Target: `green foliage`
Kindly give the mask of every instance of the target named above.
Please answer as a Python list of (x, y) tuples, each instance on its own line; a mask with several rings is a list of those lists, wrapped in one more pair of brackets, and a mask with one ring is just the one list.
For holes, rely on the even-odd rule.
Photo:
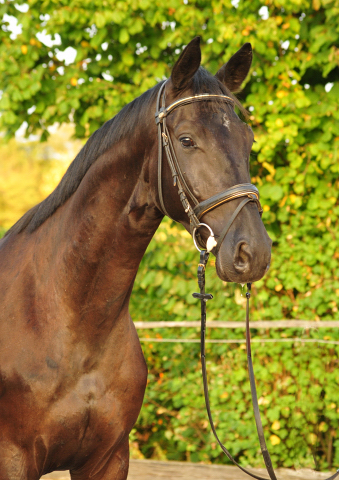
[[(288, 138), (291, 145), (306, 122), (321, 134), (323, 120), (328, 123), (337, 113), (336, 103), (323, 92), (323, 84), (337, 79), (339, 58), (337, 46), (339, 34), (337, 26), (338, 0), (314, 0), (312, 4), (305, 0), (273, 0), (266, 2), (269, 18), (263, 19), (262, 7), (266, 4), (260, 1), (242, 2), (235, 9), (230, 0), (210, 0), (173, 1), (170, 6), (158, 0), (95, 0), (71, 0), (64, 2), (33, 0), (6, 1), (0, 5), (0, 16), (6, 14), (16, 18), (23, 31), (15, 39), (11, 38), (7, 16), (0, 31), (1, 83), (3, 94), (0, 104), (2, 110), (1, 129), (13, 135), (25, 119), (29, 125), (29, 132), (42, 129), (44, 139), (47, 135), (47, 127), (55, 122), (76, 122), (78, 136), (87, 135), (119, 111), (121, 107), (170, 73), (170, 68), (183, 47), (195, 35), (201, 35), (204, 43), (202, 65), (214, 72), (246, 41), (250, 41), (254, 49), (254, 68), (244, 95), (247, 104), (255, 107), (255, 122), (270, 132), (270, 143), (266, 143), (265, 158), (270, 157), (278, 143)], [(76, 57), (74, 63), (66, 64), (59, 55), (69, 47), (76, 49)], [(325, 131), (327, 136), (339, 136), (334, 129)], [(320, 96), (322, 100), (321, 106), (312, 100)], [(308, 82), (312, 87), (307, 91), (302, 87)], [(276, 123), (277, 119), (283, 120), (284, 127)], [(31, 106), (36, 106), (36, 111), (28, 113)], [(51, 36), (48, 43), (42, 33)], [(274, 100), (274, 105), (268, 105), (268, 100)], [(313, 120), (306, 120), (311, 115)]]
[[(325, 319), (338, 318), (339, 273), (338, 262), (338, 171), (339, 113), (337, 100), (339, 92), (339, 57), (338, 0), (280, 0), (232, 2), (228, 0), (172, 0), (170, 6), (158, 0), (71, 0), (59, 2), (52, 0), (20, 0), (0, 3), (0, 14), (14, 15), (22, 26), (22, 33), (12, 40), (5, 21), (0, 32), (1, 130), (11, 137), (24, 120), (28, 123), (27, 134), (38, 131), (46, 138), (49, 124), (75, 121), (77, 137), (87, 136), (115, 114), (128, 102), (166, 76), (185, 44), (197, 34), (203, 39), (202, 64), (213, 73), (247, 40), (254, 48), (253, 66), (240, 98), (251, 113), (250, 120), (256, 139), (251, 157), (252, 182), (260, 188), (264, 210), (264, 221), (273, 240), (272, 266), (267, 276), (255, 285), (251, 312), (253, 320), (286, 318)], [(270, 344), (255, 347), (256, 366), (268, 436), (272, 438), (273, 458), (278, 465), (309, 465), (313, 454), (323, 469), (339, 462), (338, 415), (338, 348)], [(135, 435), (144, 454), (180, 459), (224, 461), (208, 433), (198, 369), (198, 347), (193, 345), (144, 344), (150, 370), (150, 381), (144, 408)], [(190, 295), (195, 289), (196, 254), (188, 237), (167, 221), (158, 231), (143, 260), (132, 298), (132, 312), (135, 320), (178, 319), (197, 320), (200, 309)], [(258, 453), (254, 443), (254, 431), (242, 348), (212, 346), (209, 366), (213, 407), (222, 439), (229, 439), (230, 450), (242, 461), (257, 464)], [(210, 264), (207, 287), (217, 296), (209, 305), (209, 319), (243, 319), (241, 289), (237, 286), (223, 286)], [(76, 60), (68, 65), (58, 57), (68, 46), (77, 50)], [(61, 44), (48, 47), (39, 35), (43, 30)], [(175, 336), (195, 336), (197, 332), (176, 330)], [(258, 335), (284, 335), (256, 331)], [(326, 336), (338, 339), (332, 329)], [(238, 339), (239, 332), (226, 333)], [(325, 335), (322, 330), (311, 335)]]
[[(339, 346), (322, 346), (282, 343), (272, 344), (254, 344), (253, 350), (259, 400), (268, 447), (275, 466), (319, 468), (326, 470), (338, 465), (339, 456), (337, 434), (339, 426), (338, 382), (339, 378)], [(144, 343), (143, 348), (149, 370), (149, 381), (144, 403), (135, 431), (135, 438), (143, 455), (147, 457), (159, 458), (159, 454), (170, 460), (180, 460), (229, 463), (228, 459), (224, 456), (211, 433), (205, 408), (199, 357), (199, 344), (188, 344)], [(211, 406), (219, 437), (230, 451), (241, 464), (263, 467), (253, 414), (244, 345), (215, 345), (208, 347), (208, 370)], [(176, 330), (172, 337), (197, 338), (198, 332)], [(252, 330), (253, 336), (267, 337), (267, 332)], [(240, 334), (227, 331), (227, 338), (239, 338)], [(158, 330), (157, 337), (168, 336), (168, 332)], [(338, 333), (330, 331), (332, 338), (339, 339)], [(271, 333), (270, 337), (281, 338), (280, 333)], [(297, 335), (297, 330), (289, 330), (289, 336)]]
[[(241, 2), (235, 8), (229, 0), (215, 1), (193, 0), (186, 3), (176, 0), (169, 6), (158, 1), (140, 0), (113, 1), (109, 0), (56, 2), (52, 0), (31, 0), (28, 4), (21, 0), (16, 3), (8, 1), (0, 5), (0, 13), (14, 16), (22, 26), (22, 33), (12, 41), (6, 20), (0, 33), (0, 71), (3, 93), (0, 103), (0, 128), (12, 136), (25, 119), (28, 123), (27, 134), (42, 129), (43, 140), (48, 135), (47, 127), (55, 122), (75, 122), (77, 136), (88, 135), (121, 109), (125, 104), (170, 73), (170, 69), (182, 48), (194, 35), (201, 34), (203, 41), (203, 65), (214, 73), (245, 41), (251, 41), (254, 51), (253, 66), (241, 97), (251, 113), (250, 119), (256, 138), (251, 159), (252, 181), (260, 187), (266, 223), (275, 247), (270, 276), (258, 283), (264, 308), (260, 314), (267, 318), (291, 317), (318, 318), (332, 318), (337, 314), (338, 278), (338, 178), (339, 110), (337, 105), (339, 61), (337, 16), (339, 12), (338, 0), (271, 0), (264, 5), (261, 1)], [(68, 65), (58, 58), (60, 52), (71, 46), (78, 52), (75, 61)], [(41, 31), (60, 43), (49, 47), (42, 43)], [(277, 295), (269, 300), (267, 292), (274, 288)]]
[[(290, 343), (255, 343), (253, 347), (255, 370), (264, 426), (269, 447), (275, 465), (294, 468), (308, 467), (326, 469), (338, 464), (339, 456), (338, 444), (339, 412), (338, 394), (339, 372), (339, 346)], [(142, 344), (149, 371), (149, 381), (144, 404), (134, 434), (134, 440), (144, 456), (161, 459), (227, 462), (211, 434), (204, 405), (198, 344), (168, 344), (149, 341)], [(196, 272), (199, 256), (188, 233), (166, 219), (156, 233), (143, 259), (137, 276), (131, 301), (131, 313), (134, 320), (200, 320), (200, 304), (190, 295), (197, 290)], [(220, 436), (237, 460), (245, 465), (260, 466), (261, 462), (252, 410), (244, 344), (223, 345), (208, 346), (208, 366), (212, 408)], [(326, 304), (330, 288), (326, 289), (322, 270), (318, 264), (331, 265), (331, 255), (328, 259), (319, 249), (319, 240), (316, 236), (308, 239), (308, 245), (318, 245), (319, 255), (314, 259), (311, 254), (306, 254), (312, 270), (313, 286), (308, 286), (310, 295), (300, 294), (293, 272), (293, 262), (289, 262), (284, 255), (285, 243), (277, 244), (273, 251), (274, 264), (279, 263), (279, 277), (285, 283), (294, 281), (295, 285), (282, 292), (276, 292), (276, 270), (272, 268), (263, 281), (254, 284), (251, 302), (251, 319), (295, 317), (300, 309), (304, 318), (315, 318), (318, 312), (324, 318), (333, 318), (320, 307)], [(208, 320), (244, 320), (245, 297), (239, 285), (225, 284), (217, 278), (212, 257), (206, 273), (207, 283), (206, 291), (214, 294), (213, 300), (208, 302)], [(304, 332), (299, 329), (262, 331), (253, 328), (252, 335), (258, 338), (283, 339), (287, 337), (316, 338), (339, 341), (339, 332), (324, 329)], [(199, 339), (198, 329), (170, 329), (140, 330), (139, 335), (145, 338), (166, 338)], [(209, 331), (209, 338), (243, 339), (244, 330), (216, 330)], [(300, 259), (305, 253), (301, 244), (298, 248)], [(302, 274), (297, 279), (302, 284)]]

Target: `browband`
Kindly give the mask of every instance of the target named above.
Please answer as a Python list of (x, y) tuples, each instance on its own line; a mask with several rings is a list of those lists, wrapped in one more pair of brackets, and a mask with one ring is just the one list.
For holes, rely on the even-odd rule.
[(172, 111), (178, 107), (184, 105), (190, 104), (190, 103), (208, 100), (212, 100), (221, 99), (225, 101), (234, 105), (234, 102), (232, 98), (225, 95), (209, 94), (202, 94), (180, 99), (174, 102), (167, 107), (162, 107), (158, 109), (155, 115), (156, 120), (156, 124), (161, 123), (166, 116)]

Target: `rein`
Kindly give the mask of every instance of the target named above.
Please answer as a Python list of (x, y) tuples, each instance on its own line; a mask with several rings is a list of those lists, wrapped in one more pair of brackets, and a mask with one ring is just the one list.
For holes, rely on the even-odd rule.
[[(213, 420), (210, 407), (206, 363), (206, 351), (205, 347), (206, 331), (206, 301), (212, 299), (213, 295), (205, 293), (205, 270), (211, 250), (217, 256), (222, 243), (234, 221), (244, 206), (250, 202), (256, 202), (260, 216), (262, 211), (259, 199), (259, 190), (253, 185), (248, 183), (236, 185), (201, 202), (198, 201), (188, 186), (180, 167), (166, 123), (167, 115), (177, 108), (195, 102), (210, 100), (222, 100), (228, 103), (234, 104), (233, 100), (225, 95), (203, 94), (179, 99), (166, 107), (164, 89), (167, 81), (165, 81), (160, 88), (157, 98), (155, 118), (158, 129), (158, 192), (162, 212), (172, 219), (165, 208), (162, 185), (162, 153), (164, 148), (173, 179), (173, 186), (177, 186), (179, 196), (185, 212), (190, 220), (190, 227), (193, 240), (196, 247), (200, 253), (200, 261), (197, 274), (200, 293), (193, 293), (193, 297), (201, 300), (201, 362), (205, 401), (208, 417), (213, 434), (225, 455), (240, 469), (245, 473), (258, 480), (268, 480), (263, 477), (257, 475), (239, 465), (219, 439)], [(246, 344), (248, 367), (253, 408), (260, 446), (268, 474), (271, 480), (277, 480), (266, 444), (258, 403), (251, 351), (249, 317), (249, 301), (251, 294), (251, 283), (247, 283), (246, 304)], [(209, 211), (229, 201), (244, 197), (239, 204), (216, 240), (212, 230), (207, 224), (199, 222), (203, 215)], [(211, 232), (204, 247), (198, 229), (203, 226)], [(339, 468), (336, 473), (325, 480), (335, 480), (339, 475)], [(186, 195), (188, 195), (194, 205), (193, 209)]]
[[(193, 293), (193, 297), (200, 299), (201, 303), (201, 361), (204, 390), (205, 402), (208, 416), (212, 431), (216, 439), (222, 450), (233, 463), (245, 473), (258, 480), (267, 480), (262, 477), (254, 474), (238, 464), (231, 454), (222, 443), (219, 438), (214, 424), (210, 407), (208, 386), (206, 364), (206, 351), (205, 347), (206, 329), (206, 302), (214, 297), (205, 293), (205, 271), (209, 256), (209, 253), (204, 250), (200, 252), (200, 262), (198, 268), (198, 282), (200, 289), (200, 293)], [(261, 451), (263, 456), (267, 471), (271, 480), (277, 480), (266, 444), (261, 420), (257, 397), (256, 390), (251, 353), (249, 323), (249, 304), (251, 285), (249, 282), (247, 285), (248, 290), (246, 294), (246, 345), (252, 400), (257, 429)]]
[[(256, 475), (240, 465), (236, 461), (220, 440), (217, 434), (216, 429), (214, 424), (210, 407), (208, 386), (206, 364), (206, 351), (205, 347), (206, 331), (206, 306), (207, 300), (213, 299), (213, 295), (205, 293), (205, 271), (209, 256), (209, 254), (205, 249), (200, 252), (200, 261), (197, 273), (200, 293), (192, 293), (194, 298), (200, 299), (201, 303), (201, 362), (205, 402), (207, 412), (211, 428), (214, 436), (225, 455), (240, 469), (245, 473), (258, 480), (268, 480), (263, 477)], [(251, 350), (251, 343), (249, 319), (249, 301), (251, 294), (251, 283), (247, 283), (246, 302), (246, 347), (248, 368), (250, 383), (253, 409), (260, 446), (266, 469), (271, 480), (277, 480), (266, 444), (258, 402)], [(333, 480), (339, 477), (339, 468), (335, 474), (323, 480)]]

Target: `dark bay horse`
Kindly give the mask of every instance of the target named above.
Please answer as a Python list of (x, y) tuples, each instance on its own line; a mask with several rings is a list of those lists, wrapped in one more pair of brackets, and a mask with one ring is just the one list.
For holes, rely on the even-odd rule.
[[(139, 414), (146, 384), (147, 370), (136, 331), (128, 311), (129, 300), (139, 263), (164, 214), (159, 200), (158, 183), (158, 148), (157, 129), (154, 117), (160, 84), (136, 99), (94, 133), (72, 163), (57, 188), (48, 198), (25, 214), (0, 242), (0, 480), (38, 480), (43, 474), (56, 470), (70, 470), (72, 480), (123, 480), (127, 478), (129, 458), (128, 436)], [(187, 183), (197, 199), (203, 201), (234, 185), (250, 183), (249, 156), (253, 139), (252, 130), (238, 118), (231, 103), (220, 101), (204, 101), (181, 106), (168, 115), (167, 122), (174, 149)], [(216, 269), (221, 280), (245, 283), (261, 279), (269, 266), (271, 243), (254, 202), (249, 202), (234, 221), (217, 254)], [(214, 77), (200, 67), (201, 56), (199, 38), (195, 38), (183, 51), (164, 87), (166, 106), (178, 99), (204, 93), (227, 96), (237, 102), (230, 92), (238, 90), (249, 70), (252, 57), (251, 45), (246, 43)], [(162, 188), (165, 207), (170, 216), (190, 229), (189, 221), (172, 180), (169, 165), (165, 161), (162, 173)], [(242, 199), (236, 199), (204, 214), (203, 220), (218, 235)], [(205, 242), (208, 234), (201, 232)]]

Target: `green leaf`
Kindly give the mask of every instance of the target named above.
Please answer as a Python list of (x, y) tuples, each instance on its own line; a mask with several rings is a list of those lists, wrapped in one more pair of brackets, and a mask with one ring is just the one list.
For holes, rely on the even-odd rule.
[(129, 67), (133, 65), (134, 63), (134, 59), (133, 55), (130, 54), (126, 52), (125, 51), (122, 55), (122, 59), (123, 63)]
[(130, 37), (129, 33), (128, 33), (127, 29), (124, 28), (120, 30), (119, 35), (119, 41), (121, 44), (125, 44), (129, 41)]
[(279, 200), (283, 197), (283, 190), (281, 186), (277, 185), (266, 184), (260, 189), (261, 194), (264, 198), (272, 201), (275, 202)]

